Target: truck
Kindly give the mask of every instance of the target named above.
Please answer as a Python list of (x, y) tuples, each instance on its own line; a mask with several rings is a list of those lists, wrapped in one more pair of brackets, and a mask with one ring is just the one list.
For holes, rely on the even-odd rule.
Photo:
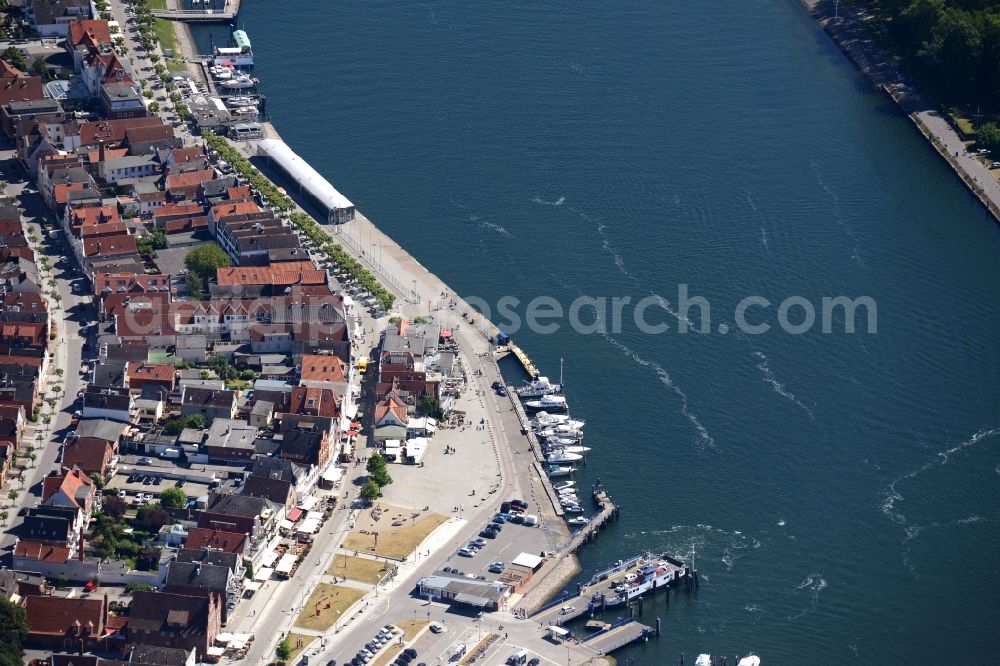
[(162, 458), (169, 459), (176, 459), (180, 457), (181, 453), (179, 449), (175, 448), (165, 448), (160, 455)]

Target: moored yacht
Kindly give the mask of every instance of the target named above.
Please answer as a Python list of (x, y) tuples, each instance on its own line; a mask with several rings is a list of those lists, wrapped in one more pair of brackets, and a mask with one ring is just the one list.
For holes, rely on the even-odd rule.
[(565, 397), (556, 395), (545, 395), (536, 400), (530, 400), (525, 402), (526, 408), (533, 410), (567, 411), (568, 407), (568, 403)]
[(553, 394), (558, 394), (561, 390), (561, 385), (551, 383), (547, 377), (536, 375), (532, 380), (516, 390), (517, 394), (524, 398), (538, 397)]

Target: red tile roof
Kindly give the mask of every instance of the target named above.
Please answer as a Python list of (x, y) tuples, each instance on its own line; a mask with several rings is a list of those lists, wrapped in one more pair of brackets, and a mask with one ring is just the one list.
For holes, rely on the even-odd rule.
[(75, 505), (79, 506), (76, 498), (78, 491), (82, 488), (89, 486), (93, 487), (93, 482), (80, 468), (74, 467), (62, 476), (51, 476), (45, 477), (43, 485), (43, 503), (57, 493), (61, 493), (71, 500)]
[(87, 238), (83, 240), (84, 250), (84, 257), (92, 257), (96, 256), (105, 257), (136, 253), (137, 249), (136, 240), (132, 235), (124, 235), (106, 237), (92, 238)]
[(316, 388), (296, 387), (292, 389), (290, 402), (289, 413), (301, 415), (311, 415), (332, 418), (338, 415), (339, 409), (335, 393), (331, 389), (323, 388)]
[(131, 381), (136, 380), (173, 384), (176, 376), (176, 367), (170, 364), (152, 363), (140, 363), (135, 365), (129, 364), (128, 371), (131, 388)]
[(320, 381), (340, 383), (346, 382), (345, 364), (338, 356), (311, 354), (302, 356), (301, 367), (301, 381)]
[(97, 121), (81, 123), (79, 127), (80, 145), (85, 146), (94, 145), (103, 140), (107, 143), (115, 143), (124, 140), (126, 131), (134, 127), (145, 127), (162, 125), (162, 120), (155, 116), (147, 117)]
[(98, 637), (103, 635), (106, 621), (106, 611), (103, 598), (80, 598), (43, 595), (31, 595), (25, 598), (24, 606), (26, 611), (29, 628), (29, 636), (34, 635), (60, 636), (81, 635)]
[(325, 271), (316, 268), (312, 261), (301, 261), (297, 262), (287, 262), (267, 267), (241, 267), (221, 268), (217, 269), (217, 284), (221, 286), (226, 285), (254, 285), (287, 286), (302, 284), (321, 285), (327, 283), (327, 275)]
[(71, 222), (73, 226), (94, 225), (112, 222), (119, 222), (120, 218), (116, 206), (99, 206), (89, 205), (87, 206), (79, 206), (71, 208)]
[(88, 473), (99, 473), (103, 475), (107, 464), (113, 454), (114, 449), (113, 444), (88, 438), (84, 440), (77, 439), (64, 445), (62, 464), (76, 466)]
[(166, 188), (171, 189), (185, 187), (197, 186), (201, 183), (214, 179), (215, 173), (213, 169), (183, 172), (166, 177)]
[(39, 542), (21, 540), (17, 542), (14, 552), (14, 556), (28, 558), (40, 561), (59, 563), (64, 563), (69, 559), (70, 549), (66, 547), (45, 545)]
[(194, 527), (189, 529), (185, 549), (203, 550), (209, 548), (226, 552), (243, 552), (246, 539), (246, 535), (233, 532)]
[(104, 20), (91, 20), (77, 19), (69, 24), (68, 40), (73, 47), (81, 45), (90, 46), (95, 46), (98, 44), (110, 44), (112, 41), (108, 22)]
[(214, 206), (211, 210), (210, 215), (213, 219), (218, 220), (224, 217), (238, 215), (243, 215), (260, 212), (260, 209), (255, 202), (235, 202), (233, 203), (225, 203)]

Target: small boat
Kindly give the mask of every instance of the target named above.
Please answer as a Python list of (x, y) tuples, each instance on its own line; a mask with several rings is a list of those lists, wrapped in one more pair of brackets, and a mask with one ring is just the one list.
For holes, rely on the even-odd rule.
[(244, 89), (253, 87), (257, 84), (258, 80), (245, 75), (242, 75), (220, 82), (219, 86), (224, 88), (237, 89)]
[(741, 659), (736, 666), (760, 666), (760, 659), (755, 655), (751, 654)]
[(562, 414), (553, 414), (543, 411), (539, 411), (531, 421), (532, 427), (542, 427), (553, 426), (559, 424), (568, 424), (581, 429), (586, 423), (581, 420), (576, 420), (570, 419), (568, 415)]
[(522, 397), (540, 397), (545, 395), (558, 394), (561, 390), (560, 384), (552, 384), (547, 377), (536, 375), (532, 381), (526, 382), (524, 386), (516, 389), (517, 394)]
[(578, 445), (580, 440), (577, 438), (558, 437), (554, 438), (546, 438), (546, 443), (554, 448), (561, 448)]
[(557, 450), (566, 453), (582, 454), (587, 452), (591, 450), (591, 447), (573, 445), (567, 446), (560, 446), (554, 447), (553, 451)]
[(582, 455), (574, 453), (556, 452), (548, 455), (546, 459), (550, 463), (571, 463), (579, 461), (583, 459)]
[(569, 505), (563, 507), (564, 511), (568, 513), (583, 513), (583, 509), (578, 505)]
[(553, 484), (553, 487), (557, 492), (564, 489), (572, 488), (576, 486), (576, 482), (573, 480), (566, 480), (568, 481), (558, 482)]
[(546, 473), (548, 477), (552, 478), (556, 477), (565, 476), (572, 474), (574, 470), (574, 468), (570, 466), (556, 466), (554, 467), (550, 467)]
[(711, 655), (707, 654), (700, 654), (695, 662), (695, 666), (713, 666)]
[(567, 524), (575, 526), (582, 526), (587, 525), (590, 520), (585, 517), (581, 516), (577, 516), (567, 520)]
[(539, 399), (526, 401), (525, 405), (528, 409), (537, 410), (544, 410), (565, 411), (569, 408), (566, 398), (562, 396), (552, 395), (543, 395)]

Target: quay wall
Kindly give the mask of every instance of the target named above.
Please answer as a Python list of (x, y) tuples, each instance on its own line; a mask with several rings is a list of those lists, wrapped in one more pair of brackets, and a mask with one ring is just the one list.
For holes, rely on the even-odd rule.
[(804, 7), (872, 86), (884, 92), (911, 121), (921, 135), (947, 163), (955, 174), (986, 209), (996, 222), (1000, 223), (1000, 185), (990, 172), (976, 157), (965, 155), (965, 144), (948, 122), (945, 116), (924, 98), (905, 78), (889, 55), (872, 38), (864, 22), (870, 17), (870, 10), (866, 5), (830, 0), (799, 0)]

